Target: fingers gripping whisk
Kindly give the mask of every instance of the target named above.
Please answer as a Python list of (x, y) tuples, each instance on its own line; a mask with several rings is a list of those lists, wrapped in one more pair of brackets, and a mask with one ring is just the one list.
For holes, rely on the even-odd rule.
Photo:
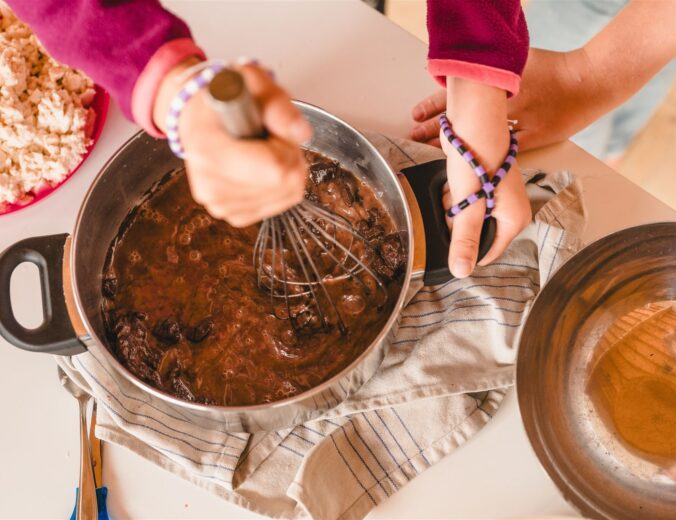
[(359, 234), (347, 219), (307, 200), (281, 214), (263, 221), (254, 248), (254, 264), (259, 288), (269, 293), (274, 314), (278, 319), (289, 319), (296, 333), (330, 329), (335, 324), (343, 334), (348, 333), (345, 320), (336, 301), (341, 295), (347, 281), (357, 284), (366, 295), (378, 295), (379, 305), (386, 305), (388, 294), (382, 279), (367, 265), (366, 257), (368, 246), (366, 239)]

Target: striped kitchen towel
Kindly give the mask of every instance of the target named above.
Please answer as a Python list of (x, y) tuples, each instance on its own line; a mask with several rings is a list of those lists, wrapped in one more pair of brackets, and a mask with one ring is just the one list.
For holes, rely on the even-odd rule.
[[(188, 412), (179, 411), (148, 395), (107, 367), (105, 361), (92, 353), (57, 360), (67, 373), (99, 400), (97, 437), (124, 446), (158, 465), (226, 499), (264, 515), (281, 518), (357, 519), (470, 438), (493, 416), (513, 380), (517, 337), (538, 291), (556, 269), (581, 247), (577, 237), (586, 221), (579, 184), (570, 173), (525, 172), (536, 217), (497, 262), (477, 269), (472, 277), (433, 287), (419, 287), (401, 314), (395, 339), (379, 371), (360, 391), (319, 419), (288, 430), (250, 434), (225, 432), (217, 421), (207, 428), (194, 425)], [(372, 134), (370, 138), (396, 170), (442, 157), (438, 149)]]

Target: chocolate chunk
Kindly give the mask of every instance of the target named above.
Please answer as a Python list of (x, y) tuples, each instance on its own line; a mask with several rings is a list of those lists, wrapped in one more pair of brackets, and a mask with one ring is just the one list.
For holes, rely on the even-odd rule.
[(382, 225), (376, 224), (371, 224), (366, 220), (362, 220), (357, 223), (356, 228), (357, 233), (366, 240), (370, 242), (377, 240), (383, 237), (385, 230)]
[(125, 361), (134, 374), (148, 382), (156, 382), (156, 370), (162, 352), (151, 347), (147, 341), (147, 331), (142, 314), (133, 312), (122, 315), (116, 322), (114, 328), (116, 349), (118, 353)]
[(313, 190), (308, 187), (308, 188), (305, 189), (304, 196), (305, 199), (316, 204), (319, 203), (319, 196), (317, 192)]
[(181, 339), (181, 332), (180, 327), (177, 321), (172, 319), (165, 319), (157, 323), (153, 330), (153, 335), (160, 340), (167, 344), (175, 344)]
[(376, 255), (371, 264), (371, 269), (385, 281), (389, 281), (393, 279), (395, 274), (395, 270), (387, 264), (379, 254)]
[(114, 299), (117, 292), (118, 286), (118, 279), (113, 276), (108, 276), (103, 279), (102, 284), (102, 292), (104, 297), (108, 299)]
[(304, 310), (298, 313), (292, 313), (291, 317), (295, 330), (300, 331), (305, 330), (310, 332), (314, 330), (319, 329), (322, 325), (321, 321), (314, 309), (306, 308)]
[(382, 218), (382, 215), (380, 211), (376, 208), (370, 208), (368, 211), (368, 223), (371, 225), (377, 224)]
[(210, 318), (206, 318), (200, 322), (194, 327), (190, 327), (187, 331), (186, 335), (189, 340), (194, 343), (198, 343), (202, 341), (212, 333), (214, 329), (215, 325), (214, 321)]
[(194, 402), (196, 400), (195, 396), (184, 379), (179, 377), (173, 379), (172, 386), (176, 396), (183, 399)]
[(339, 193), (341, 198), (345, 205), (352, 207), (354, 203), (361, 200), (358, 192), (358, 188), (355, 179), (344, 174), (341, 178), (341, 182), (339, 186)]
[(338, 163), (326, 161), (322, 161), (310, 165), (309, 171), (310, 173), (310, 178), (315, 185), (317, 185), (323, 182), (331, 180), (335, 177), (339, 169)]
[(114, 328), (114, 331), (117, 337), (133, 337), (142, 339), (146, 339), (147, 334), (146, 326), (142, 323), (145, 319), (145, 315), (141, 313), (132, 312), (123, 315), (116, 320)]
[(379, 250), (380, 254), (389, 267), (391, 267), (396, 272), (403, 266), (406, 260), (404, 250), (400, 239), (397, 234), (389, 234), (382, 242), (379, 246)]

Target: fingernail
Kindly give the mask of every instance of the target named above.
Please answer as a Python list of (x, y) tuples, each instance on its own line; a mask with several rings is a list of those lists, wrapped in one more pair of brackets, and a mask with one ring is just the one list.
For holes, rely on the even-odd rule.
[(304, 119), (300, 118), (290, 124), (289, 133), (290, 137), (297, 143), (302, 144), (310, 138), (312, 134), (312, 126)]
[(423, 119), (425, 114), (424, 113), (423, 109), (419, 107), (415, 107), (413, 110), (413, 117), (415, 120), (419, 120)]
[(457, 278), (462, 278), (466, 277), (470, 275), (472, 270), (472, 265), (470, 261), (466, 259), (456, 259), (453, 265), (451, 270), (453, 275)]
[(425, 137), (425, 133), (422, 127), (414, 127), (411, 132), (411, 138), (414, 140), (420, 140), (424, 138)]

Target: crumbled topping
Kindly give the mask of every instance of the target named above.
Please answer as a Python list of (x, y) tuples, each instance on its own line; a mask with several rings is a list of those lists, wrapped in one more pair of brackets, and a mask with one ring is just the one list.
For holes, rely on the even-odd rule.
[(80, 72), (60, 64), (51, 58), (28, 27), (16, 18), (12, 12), (0, 2), (0, 213), (6, 205), (26, 202), (42, 189), (60, 183), (80, 162), (90, 141), (88, 135), (93, 124), (94, 114), (90, 107), (95, 94), (92, 81)]

